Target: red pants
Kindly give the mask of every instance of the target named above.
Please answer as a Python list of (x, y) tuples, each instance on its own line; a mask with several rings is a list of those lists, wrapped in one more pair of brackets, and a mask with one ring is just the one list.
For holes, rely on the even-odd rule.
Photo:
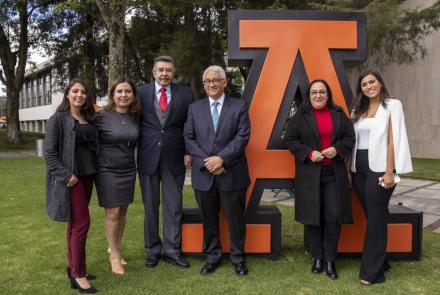
[(67, 232), (68, 262), (71, 272), (71, 277), (86, 277), (86, 255), (85, 251), (86, 245), (86, 239), (90, 224), (90, 217), (88, 207), (91, 197), (93, 186), (93, 176), (80, 176), (76, 185), (73, 186), (71, 190), (71, 221), (68, 223)]

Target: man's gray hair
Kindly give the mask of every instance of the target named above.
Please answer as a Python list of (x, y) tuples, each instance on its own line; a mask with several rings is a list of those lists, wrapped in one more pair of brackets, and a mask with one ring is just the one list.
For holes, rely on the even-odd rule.
[(216, 72), (220, 74), (221, 78), (226, 80), (226, 73), (224, 69), (220, 66), (216, 65), (212, 65), (207, 68), (206, 69), (203, 74), (203, 80), (205, 80), (205, 77), (208, 72)]
[(164, 55), (160, 56), (159, 56), (154, 59), (153, 69), (155, 69), (158, 62), (164, 62), (173, 64), (173, 68), (175, 67), (175, 63), (173, 57)]

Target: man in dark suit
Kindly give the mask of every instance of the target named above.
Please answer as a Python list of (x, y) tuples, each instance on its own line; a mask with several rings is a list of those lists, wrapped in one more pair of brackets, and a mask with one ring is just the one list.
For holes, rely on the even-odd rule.
[[(142, 108), (138, 154), (137, 162), (145, 213), (144, 224), (144, 236), (147, 255), (145, 262), (146, 267), (155, 267), (158, 263), (163, 248), (163, 260), (181, 268), (188, 268), (189, 264), (181, 254), (182, 191), (185, 177), (185, 166), (191, 166), (191, 157), (185, 154), (185, 146), (183, 136), (183, 129), (185, 124), (190, 103), (194, 100), (192, 91), (188, 88), (171, 83), (175, 70), (173, 58), (168, 56), (160, 56), (155, 59), (152, 73), (155, 81), (138, 87), (138, 93)], [(163, 246), (159, 234), (160, 183), (162, 185), (163, 203)]]
[(201, 275), (207, 275), (214, 272), (220, 264), (222, 252), (219, 236), (219, 225), (218, 214), (221, 200), (228, 221), (231, 244), (230, 258), (234, 266), (236, 275), (240, 276), (247, 275), (248, 271), (245, 262), (244, 249), (246, 225), (244, 215), (246, 190), (250, 183), (248, 169), (244, 151), (249, 139), (250, 131), (250, 123), (247, 106), (245, 101), (227, 96), (224, 91), (227, 84), (225, 71), (220, 66), (209, 66), (203, 74), (203, 84), (208, 97), (192, 104), (189, 109), (187, 121), (185, 125), (184, 134), (187, 152), (192, 156), (192, 185), (195, 191), (197, 201), (201, 210), (204, 234), (204, 251), (207, 261), (201, 270)]

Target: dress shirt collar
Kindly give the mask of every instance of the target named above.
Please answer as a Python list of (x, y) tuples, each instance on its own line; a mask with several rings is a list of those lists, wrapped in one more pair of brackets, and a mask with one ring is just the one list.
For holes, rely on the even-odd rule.
[[(155, 80), (155, 91), (157, 92), (155, 92), (158, 97), (160, 97), (161, 91), (162, 86), (158, 83)], [(171, 95), (171, 82), (166, 88), (165, 86), (166, 90), (166, 92), (168, 99)]]
[(213, 102), (216, 101), (220, 104), (217, 106), (222, 106), (224, 102), (225, 96), (224, 92), (221, 97), (219, 99), (215, 100), (213, 98), (209, 97), (210, 107), (212, 107)]

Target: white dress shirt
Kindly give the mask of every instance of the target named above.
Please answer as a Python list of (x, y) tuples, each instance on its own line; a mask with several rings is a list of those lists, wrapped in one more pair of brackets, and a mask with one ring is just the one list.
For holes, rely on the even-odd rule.
[[(156, 95), (158, 102), (160, 102), (161, 90), (162, 86), (155, 81), (155, 87)], [(172, 84), (170, 84), (166, 87), (167, 102), (168, 106), (171, 100), (171, 89), (170, 85)]]
[(219, 99), (215, 100), (213, 98), (209, 97), (208, 96), (209, 100), (211, 113), (212, 114), (214, 108), (213, 106), (213, 102), (217, 101), (219, 104), (217, 106), (218, 114), (220, 118), (220, 116), (222, 107), (224, 103), (225, 96), (224, 92), (221, 97)]

